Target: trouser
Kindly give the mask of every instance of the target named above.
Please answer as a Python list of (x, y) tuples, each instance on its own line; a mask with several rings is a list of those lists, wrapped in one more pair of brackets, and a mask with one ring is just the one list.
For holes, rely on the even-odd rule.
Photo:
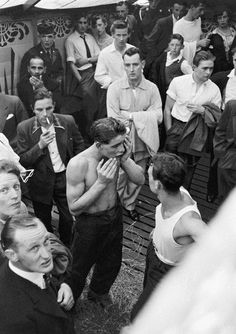
[(85, 140), (89, 140), (90, 142), (90, 129), (93, 122), (96, 118), (98, 116), (96, 116), (98, 109), (98, 87), (96, 82), (94, 79), (94, 68), (90, 68), (83, 71), (79, 71), (81, 78), (80, 85), (82, 94), (83, 102), (83, 107), (85, 118), (85, 123), (86, 135), (87, 133)]
[(69, 278), (68, 282), (72, 289), (75, 298), (77, 299), (81, 294), (83, 290), (87, 275), (94, 264), (95, 264), (92, 278), (90, 284), (90, 289), (98, 295), (102, 295), (108, 293), (118, 274), (120, 269), (122, 257), (123, 220), (122, 213), (122, 208), (119, 202), (116, 206), (111, 209), (92, 214), (84, 213), (77, 217), (76, 221), (74, 239), (72, 249), (73, 260), (71, 277)]
[[(124, 169), (120, 168), (117, 188), (123, 207), (128, 210), (134, 210), (135, 206), (135, 201), (138, 196), (142, 186), (137, 185), (130, 181), (127, 175), (123, 170)], [(145, 159), (141, 160), (138, 162), (136, 164), (142, 167), (145, 172), (148, 160), (148, 158)]]
[(186, 123), (178, 120), (174, 118), (172, 118), (172, 127), (168, 130), (166, 135), (167, 135), (165, 146), (165, 150), (169, 152), (174, 153), (181, 157), (184, 160), (186, 168), (186, 174), (185, 181), (183, 186), (187, 189), (189, 190), (191, 186), (192, 179), (198, 162), (201, 156), (197, 156), (179, 152), (178, 149), (179, 142), (184, 130)]
[(173, 266), (163, 263), (158, 257), (155, 252), (155, 251), (152, 240), (150, 242), (147, 249), (146, 261), (146, 265), (144, 277), (143, 290), (137, 302), (134, 306), (131, 313), (131, 320), (133, 321), (137, 315), (146, 303), (151, 295), (155, 288), (165, 275)]
[[(73, 219), (69, 211), (66, 195), (66, 176), (65, 171), (61, 173), (56, 173), (55, 183), (54, 186), (53, 199), (55, 202), (59, 212), (59, 223), (58, 230), (61, 240), (66, 246), (70, 246), (73, 221)], [(49, 232), (53, 232), (53, 229), (51, 223), (52, 218), (51, 214), (53, 203), (47, 204), (40, 202), (32, 200), (32, 202), (35, 214), (44, 224)]]
[(218, 178), (219, 192), (219, 196), (220, 202), (224, 201), (230, 192), (236, 185), (236, 171), (232, 169), (228, 169), (222, 168), (219, 166), (220, 165), (220, 161), (219, 160), (218, 170)]

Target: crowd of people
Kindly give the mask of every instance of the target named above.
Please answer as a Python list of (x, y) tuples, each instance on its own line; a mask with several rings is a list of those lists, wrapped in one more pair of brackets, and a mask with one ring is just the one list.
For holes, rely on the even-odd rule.
[[(203, 35), (201, 18), (205, 9), (205, 2), (198, 0), (173, 0), (169, 15), (161, 18), (158, 9), (161, 0), (149, 0), (149, 9), (139, 12), (137, 17), (129, 13), (129, 5), (124, 1), (116, 4), (116, 19), (110, 23), (103, 15), (94, 16), (90, 22), (87, 15), (81, 12), (76, 16), (74, 30), (65, 41), (66, 65), (62, 61), (59, 50), (55, 48), (54, 26), (45, 22), (38, 25), (40, 42), (25, 53), (21, 62), (17, 96), (0, 95), (0, 224), (1, 237), (0, 278), (0, 332), (8, 334), (23, 333), (74, 333), (73, 320), (69, 312), (83, 292), (87, 276), (93, 267), (87, 298), (105, 308), (113, 303), (109, 293), (122, 264), (123, 208), (132, 220), (137, 221), (141, 217), (136, 207), (136, 201), (148, 171), (150, 188), (160, 203), (156, 209), (156, 225), (151, 235), (147, 253), (143, 292), (132, 310), (131, 321), (135, 319), (158, 283), (171, 268), (178, 265), (190, 247), (207, 229), (195, 202), (189, 192), (196, 165), (205, 152), (209, 152), (211, 162), (207, 199), (211, 203), (218, 197), (221, 204), (236, 184), (235, 153), (236, 137), (236, 29), (231, 25), (229, 9), (222, 6), (215, 14), (216, 28)], [(55, 203), (59, 213), (58, 229), (52, 226), (52, 208)], [(35, 217), (30, 216), (24, 202), (24, 194), (31, 199)], [(68, 75), (63, 74), (66, 66)], [(21, 199), (21, 186), (24, 192)]]

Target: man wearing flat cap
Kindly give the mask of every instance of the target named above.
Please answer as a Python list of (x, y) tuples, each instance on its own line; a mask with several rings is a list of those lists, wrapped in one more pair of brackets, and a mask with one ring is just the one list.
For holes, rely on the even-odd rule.
[(63, 76), (63, 72), (62, 59), (58, 49), (55, 48), (55, 38), (54, 25), (47, 23), (40, 23), (37, 27), (38, 32), (40, 40), (40, 43), (33, 47), (25, 53), (22, 59), (20, 69), (20, 80), (26, 75), (28, 75), (27, 64), (28, 66), (29, 59), (35, 56), (38, 56), (43, 59), (46, 67), (46, 71), (50, 79), (61, 85)]

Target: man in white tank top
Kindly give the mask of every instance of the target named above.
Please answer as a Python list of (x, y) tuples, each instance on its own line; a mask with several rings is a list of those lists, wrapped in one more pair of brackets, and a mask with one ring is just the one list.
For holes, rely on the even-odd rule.
[(145, 274), (144, 277), (144, 289), (132, 311), (131, 318), (133, 320), (146, 302), (156, 286), (167, 272), (174, 266), (178, 265), (193, 242), (197, 241), (199, 237), (203, 234), (206, 228), (205, 223), (201, 220), (201, 216), (196, 203), (191, 197), (187, 190), (182, 187), (186, 175), (184, 163), (182, 159), (176, 155), (171, 153), (158, 153), (152, 159), (153, 163), (149, 169), (149, 185), (152, 192), (156, 194), (160, 204), (157, 206), (155, 220), (156, 225), (151, 235), (151, 240), (147, 250)]

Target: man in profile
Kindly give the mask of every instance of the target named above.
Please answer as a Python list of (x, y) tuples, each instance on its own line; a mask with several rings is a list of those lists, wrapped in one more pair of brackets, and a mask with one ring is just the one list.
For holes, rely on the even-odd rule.
[(63, 309), (70, 310), (74, 304), (73, 296), (70, 288), (67, 284), (62, 283), (58, 292), (57, 297), (55, 288), (50, 281), (49, 274), (53, 268), (53, 260), (49, 238), (49, 234), (44, 226), (39, 219), (26, 215), (24, 216), (16, 216), (8, 221), (3, 227), (1, 244), (5, 254), (9, 261), (4, 263), (1, 267), (0, 272), (0, 332), (10, 334), (24, 333), (25, 334), (41, 334), (45, 333), (56, 334), (75, 334), (73, 325)]
[(119, 272), (121, 264), (122, 254), (123, 223), (122, 218), (122, 209), (117, 192), (117, 182), (119, 169), (122, 168), (132, 182), (141, 185), (143, 184), (145, 180), (142, 168), (129, 158), (131, 150), (131, 144), (126, 132), (126, 126), (121, 122), (111, 117), (98, 120), (93, 124), (91, 132), (94, 140), (94, 144), (70, 160), (67, 170), (67, 199), (71, 213), (76, 217), (74, 242), (72, 250), (73, 260), (71, 277), (66, 281), (72, 289), (75, 300), (79, 297), (83, 290), (87, 275), (94, 264), (95, 264), (92, 278), (89, 287), (88, 298), (104, 307), (108, 306), (111, 302), (109, 294), (109, 291)]

